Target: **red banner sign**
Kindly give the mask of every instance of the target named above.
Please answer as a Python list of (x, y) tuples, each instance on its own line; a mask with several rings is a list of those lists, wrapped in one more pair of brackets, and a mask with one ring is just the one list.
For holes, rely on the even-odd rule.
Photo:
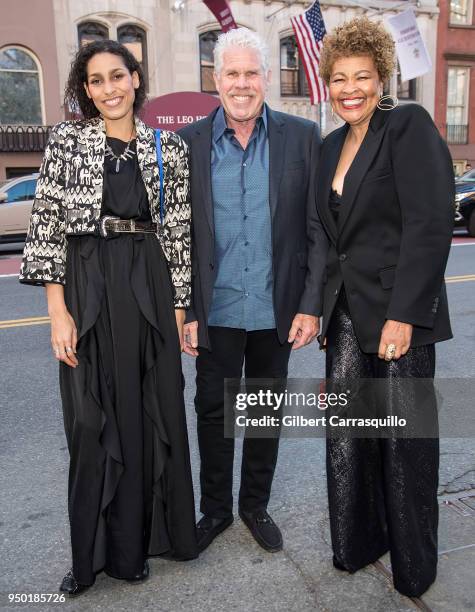
[(227, 0), (203, 0), (204, 3), (214, 15), (220, 24), (223, 32), (227, 32), (229, 30), (237, 28), (237, 26), (229, 6)]
[(151, 127), (175, 131), (186, 125), (205, 117), (220, 104), (219, 98), (208, 94), (196, 92), (178, 92), (157, 97), (147, 102), (140, 114), (143, 121)]

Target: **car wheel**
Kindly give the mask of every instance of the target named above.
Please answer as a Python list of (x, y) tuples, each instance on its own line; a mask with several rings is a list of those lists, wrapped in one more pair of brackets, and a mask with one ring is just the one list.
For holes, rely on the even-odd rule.
[(468, 232), (471, 237), (475, 237), (475, 208), (472, 212), (467, 224), (467, 228)]

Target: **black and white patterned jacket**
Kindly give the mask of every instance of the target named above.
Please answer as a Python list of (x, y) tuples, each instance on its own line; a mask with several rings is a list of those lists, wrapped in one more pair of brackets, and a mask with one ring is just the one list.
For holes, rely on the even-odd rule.
[[(66, 284), (65, 269), (68, 235), (98, 233), (103, 193), (103, 177), (106, 136), (104, 122), (101, 117), (89, 120), (68, 121), (57, 124), (53, 129), (44, 156), (37, 185), (28, 234), (21, 267), (20, 282), (41, 285), (50, 282)], [(162, 231), (159, 237), (170, 271), (175, 293), (175, 308), (188, 308), (190, 304), (191, 280), (190, 245), (190, 220), (191, 214), (189, 180), (189, 165), (187, 144), (173, 132), (161, 131), (161, 144), (164, 174), (164, 213)], [(160, 187), (154, 130), (136, 118), (136, 140), (137, 156), (148, 198), (153, 221), (160, 224)]]

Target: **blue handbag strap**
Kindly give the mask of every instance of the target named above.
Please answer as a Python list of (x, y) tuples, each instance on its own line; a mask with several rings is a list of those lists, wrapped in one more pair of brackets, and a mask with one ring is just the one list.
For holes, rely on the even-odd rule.
[(161, 140), (160, 138), (161, 130), (156, 128), (155, 132), (155, 136), (157, 156), (157, 160), (159, 172), (160, 192), (160, 200), (159, 204), (160, 220), (161, 225), (163, 225), (164, 205), (164, 193), (163, 184), (164, 180), (163, 167), (162, 151), (161, 146)]

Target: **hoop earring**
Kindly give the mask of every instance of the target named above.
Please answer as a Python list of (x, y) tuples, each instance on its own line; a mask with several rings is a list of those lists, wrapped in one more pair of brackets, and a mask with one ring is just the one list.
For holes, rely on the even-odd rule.
[(392, 110), (398, 106), (399, 102), (398, 98), (396, 96), (386, 95), (382, 95), (379, 100), (377, 104), (377, 108), (383, 111), (387, 111)]
[(338, 119), (336, 114), (332, 105), (331, 106), (331, 114), (333, 122), (336, 124), (338, 123)]

